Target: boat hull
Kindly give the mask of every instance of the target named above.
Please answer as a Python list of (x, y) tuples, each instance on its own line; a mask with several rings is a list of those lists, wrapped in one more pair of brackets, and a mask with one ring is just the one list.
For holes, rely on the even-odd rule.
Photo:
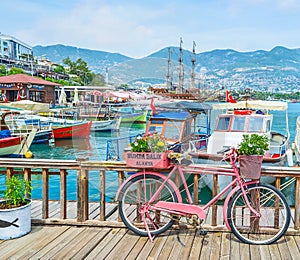
[(86, 122), (82, 123), (69, 125), (59, 126), (54, 126), (52, 131), (55, 139), (67, 139), (78, 138), (82, 138), (84, 139), (89, 138), (90, 131), (92, 123), (92, 121), (88, 122)]
[(120, 120), (118, 119), (114, 119), (112, 120), (94, 121), (92, 121), (92, 123), (90, 131), (94, 132), (111, 131), (118, 131), (120, 127)]
[(139, 113), (125, 114), (121, 114), (120, 116), (122, 117), (121, 122), (122, 123), (146, 123), (147, 116), (148, 112), (146, 111), (144, 112)]
[(0, 156), (4, 156), (14, 154), (18, 152), (20, 150), (22, 141), (22, 137), (18, 136), (14, 137), (8, 137), (0, 139)]

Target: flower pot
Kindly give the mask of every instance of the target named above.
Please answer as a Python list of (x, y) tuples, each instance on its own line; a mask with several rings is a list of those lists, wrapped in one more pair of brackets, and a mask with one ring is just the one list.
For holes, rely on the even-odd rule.
[(168, 153), (161, 153), (141, 152), (126, 152), (125, 154), (125, 158), (127, 166), (131, 167), (140, 168), (167, 168), (169, 165)]
[[(0, 209), (0, 239), (5, 240), (16, 238), (20, 237), (25, 235), (31, 231), (31, 201), (28, 201), (29, 203), (23, 206), (9, 209)], [(4, 203), (4, 201), (0, 202), (0, 203)]]
[(263, 158), (263, 156), (261, 155), (241, 155), (240, 157), (239, 155), (240, 170), (240, 174), (242, 178), (255, 179), (259, 179), (261, 174), (261, 169)]

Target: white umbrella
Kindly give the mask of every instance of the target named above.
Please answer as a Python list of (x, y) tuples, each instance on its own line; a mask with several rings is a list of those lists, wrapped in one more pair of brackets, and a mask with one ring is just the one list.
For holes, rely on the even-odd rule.
[(66, 98), (66, 94), (63, 87), (62, 86), (61, 91), (59, 98), (59, 104), (62, 105), (66, 104), (67, 103)]
[(74, 90), (74, 101), (72, 101), (76, 104), (79, 103), (79, 99), (78, 90), (76, 87)]

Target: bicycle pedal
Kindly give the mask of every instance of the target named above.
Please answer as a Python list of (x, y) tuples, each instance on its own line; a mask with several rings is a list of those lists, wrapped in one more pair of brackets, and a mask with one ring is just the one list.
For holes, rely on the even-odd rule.
[(203, 236), (207, 235), (207, 231), (202, 229), (201, 231), (200, 229), (200, 235), (204, 235)]

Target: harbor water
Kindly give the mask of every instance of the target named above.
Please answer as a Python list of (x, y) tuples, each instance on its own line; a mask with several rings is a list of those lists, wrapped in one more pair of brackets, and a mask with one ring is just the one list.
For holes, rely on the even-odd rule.
[[(56, 140), (53, 145), (43, 144), (38, 144), (32, 145), (30, 150), (34, 153), (34, 158), (41, 159), (64, 159), (69, 160), (84, 159), (98, 161), (103, 161), (106, 157), (106, 150), (107, 140), (118, 137), (130, 136), (145, 132), (145, 124), (122, 124), (119, 132), (91, 132), (89, 140), (79, 139), (67, 140)], [(300, 113), (300, 103), (289, 103), (288, 111), (289, 130), (291, 135), (291, 144), (293, 143), (295, 135), (296, 124), (296, 120)], [(89, 171), (89, 190), (90, 200), (93, 201), (99, 200), (99, 171)], [(116, 193), (118, 184), (116, 172), (107, 172), (106, 181), (106, 200), (109, 201), (113, 200)], [(68, 171), (67, 182), (67, 200), (76, 200), (77, 196), (76, 191), (77, 186), (76, 181), (76, 171)], [(59, 200), (60, 195), (59, 192), (60, 185), (59, 187), (60, 180), (59, 176), (50, 176), (49, 181), (49, 200)], [(285, 133), (286, 129), (285, 120), (285, 113), (273, 111), (274, 116), (272, 130)], [(33, 199), (41, 199), (42, 190), (41, 180), (41, 176), (32, 175), (32, 183), (33, 187), (32, 196)], [(4, 183), (4, 175), (0, 179), (0, 195), (2, 195), (5, 186)], [(203, 192), (208, 192), (207, 188), (203, 187)], [(290, 191), (292, 192), (293, 187)]]

